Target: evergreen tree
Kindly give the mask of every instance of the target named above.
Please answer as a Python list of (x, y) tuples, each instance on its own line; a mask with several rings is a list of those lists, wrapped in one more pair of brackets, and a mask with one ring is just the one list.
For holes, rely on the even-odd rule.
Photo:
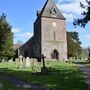
[(6, 15), (4, 14), (3, 13), (0, 17), (0, 57), (3, 58), (9, 58), (13, 57), (14, 53), (13, 44), (13, 34), (11, 30), (11, 26), (9, 24), (6, 19)]
[(89, 53), (88, 58), (90, 64), (90, 48), (88, 48)]
[(80, 58), (81, 56), (81, 51), (82, 51), (80, 46), (81, 42), (79, 40), (79, 36), (77, 32), (67, 32), (67, 43), (68, 49), (67, 47), (68, 53), (68, 59), (69, 57), (73, 57)]
[(84, 4), (80, 2), (81, 9), (82, 7), (84, 9), (83, 13), (80, 14), (83, 15), (83, 18), (79, 19), (81, 18), (76, 19), (75, 18), (73, 23), (76, 28), (76, 25), (78, 25), (82, 27), (86, 27), (85, 26), (90, 20), (90, 1), (88, 0), (86, 0), (87, 5), (84, 5)]

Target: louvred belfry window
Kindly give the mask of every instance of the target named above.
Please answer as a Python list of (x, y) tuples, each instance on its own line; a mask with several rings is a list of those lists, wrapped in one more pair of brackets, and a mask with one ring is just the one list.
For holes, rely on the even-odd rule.
[(57, 14), (57, 12), (55, 8), (56, 7), (53, 7), (50, 12), (50, 14), (55, 15)]

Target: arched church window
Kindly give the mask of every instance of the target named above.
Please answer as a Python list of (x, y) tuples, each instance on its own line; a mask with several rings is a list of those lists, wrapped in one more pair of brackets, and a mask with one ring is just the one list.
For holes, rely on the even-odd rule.
[(55, 17), (57, 13), (57, 12), (55, 8), (56, 7), (53, 7), (50, 12), (50, 14), (54, 15)]

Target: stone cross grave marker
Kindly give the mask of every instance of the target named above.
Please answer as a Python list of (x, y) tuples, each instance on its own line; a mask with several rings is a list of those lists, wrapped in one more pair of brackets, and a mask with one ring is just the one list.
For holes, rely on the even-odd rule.
[(45, 67), (45, 58), (46, 58), (42, 53), (41, 60), (42, 58), (43, 67)]
[(46, 58), (43, 54), (41, 57), (43, 65), (43, 67), (41, 69), (41, 74), (44, 75), (48, 75), (49, 73), (49, 71), (47, 67), (46, 69), (45, 62), (45, 58)]

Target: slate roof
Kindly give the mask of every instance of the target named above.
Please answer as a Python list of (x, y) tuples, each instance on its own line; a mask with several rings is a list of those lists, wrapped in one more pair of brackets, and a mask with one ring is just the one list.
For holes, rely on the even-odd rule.
[(13, 47), (15, 50), (21, 47), (23, 44), (21, 44), (17, 43), (13, 45)]
[(33, 43), (34, 37), (33, 35), (26, 43), (22, 44), (19, 48), (21, 48), (25, 46), (26, 44), (29, 45), (31, 43)]
[[(39, 10), (39, 13), (40, 15), (38, 16), (48, 17), (62, 19), (67, 20), (65, 18), (57, 7), (54, 1), (55, 0), (47, 0), (44, 6), (41, 11), (41, 14)], [(51, 10), (55, 9), (56, 15), (52, 15), (51, 11), (53, 11)]]

